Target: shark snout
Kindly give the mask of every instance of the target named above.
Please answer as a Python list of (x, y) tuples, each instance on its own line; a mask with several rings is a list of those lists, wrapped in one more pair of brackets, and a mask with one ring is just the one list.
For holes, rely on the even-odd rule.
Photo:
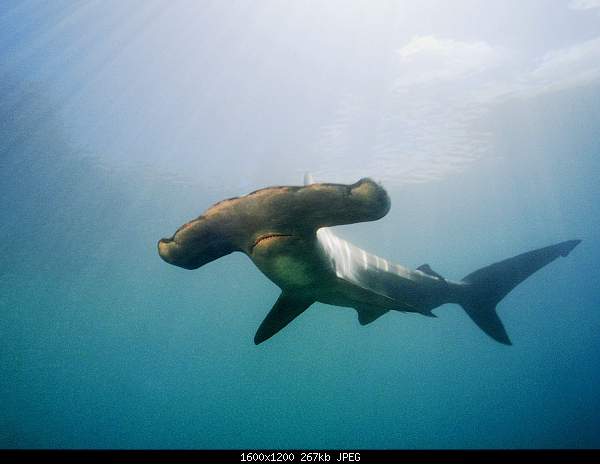
[(171, 239), (163, 238), (158, 241), (158, 252), (160, 257), (165, 261), (169, 263), (173, 264), (174, 258), (173, 253), (174, 241)]
[(196, 269), (220, 257), (230, 253), (234, 250), (229, 243), (217, 240), (204, 240), (179, 234), (175, 234), (173, 238), (164, 238), (159, 240), (157, 245), (159, 256), (165, 261), (170, 264), (190, 270)]

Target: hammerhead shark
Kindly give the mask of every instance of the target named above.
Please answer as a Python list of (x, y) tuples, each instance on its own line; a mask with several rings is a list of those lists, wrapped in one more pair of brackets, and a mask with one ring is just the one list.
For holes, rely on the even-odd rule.
[(531, 275), (560, 256), (566, 257), (581, 240), (570, 240), (524, 253), (490, 265), (469, 274), (460, 281), (447, 280), (426, 264), (411, 270), (369, 253), (336, 236), (329, 228), (333, 226), (378, 220), (387, 214), (392, 203), (384, 187), (366, 177), (353, 184), (314, 183), (307, 174), (304, 186), (279, 186), (260, 189), (247, 195), (218, 202), (197, 218), (179, 227), (172, 237), (158, 240), (158, 253), (165, 262), (187, 269), (196, 269), (212, 261), (236, 251), (244, 252), (265, 276), (281, 288), (282, 293), (256, 332), (253, 342), (260, 344), (277, 333), (316, 302), (353, 308), (357, 311), (359, 323), (365, 326), (389, 311), (412, 312), (435, 318), (432, 310), (446, 303), (459, 304), (478, 327), (495, 340), (510, 346), (511, 341), (496, 311), (496, 306), (512, 289)]

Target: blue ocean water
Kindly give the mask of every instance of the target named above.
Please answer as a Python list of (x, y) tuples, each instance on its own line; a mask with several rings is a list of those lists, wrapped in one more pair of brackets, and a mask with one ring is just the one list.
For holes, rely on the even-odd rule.
[[(600, 17), (592, 2), (556, 2), (551, 10), (542, 2), (457, 2), (450, 8), (442, 2), (337, 2), (317, 3), (237, 2), (226, 8), (219, 2), (6, 2), (0, 6), (0, 302), (0, 446), (6, 448), (479, 448), (600, 447), (600, 323), (598, 274), (600, 211)], [(480, 267), (516, 254), (569, 239), (584, 240), (567, 258), (556, 260), (512, 291), (498, 307), (514, 346), (499, 345), (480, 331), (456, 305), (437, 308), (438, 319), (391, 312), (367, 327), (359, 326), (354, 310), (317, 304), (265, 344), (254, 346), (253, 335), (280, 292), (244, 255), (234, 253), (193, 272), (170, 266), (157, 257), (156, 242), (221, 199), (271, 185), (300, 185), (307, 170), (319, 181), (352, 182), (369, 175), (387, 188), (393, 208), (381, 221), (334, 228), (337, 233), (367, 250), (412, 268), (426, 262), (443, 275), (456, 280)]]

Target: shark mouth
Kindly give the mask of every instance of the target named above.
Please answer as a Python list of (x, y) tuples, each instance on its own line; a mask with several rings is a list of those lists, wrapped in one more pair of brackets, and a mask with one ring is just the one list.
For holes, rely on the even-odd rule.
[(258, 237), (254, 242), (251, 247), (250, 252), (252, 253), (254, 249), (259, 243), (270, 240), (282, 237), (289, 237), (293, 236), (291, 234), (269, 233), (270, 234), (265, 234)]

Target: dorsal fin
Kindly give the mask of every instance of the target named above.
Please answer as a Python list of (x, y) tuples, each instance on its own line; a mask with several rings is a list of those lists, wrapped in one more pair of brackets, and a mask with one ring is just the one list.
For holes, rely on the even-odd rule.
[(268, 339), (284, 328), (293, 320), (307, 309), (316, 300), (284, 292), (283, 291), (280, 296), (257, 330), (254, 341), (257, 345)]
[(445, 278), (432, 269), (429, 264), (422, 264), (416, 269), (430, 276), (438, 278), (442, 280), (445, 280)]
[(312, 175), (310, 172), (306, 172), (305, 171), (303, 184), (306, 186), (315, 183)]
[(356, 309), (358, 316), (359, 323), (362, 325), (366, 325), (374, 321), (389, 311), (384, 309), (365, 307), (358, 307), (354, 309)]

